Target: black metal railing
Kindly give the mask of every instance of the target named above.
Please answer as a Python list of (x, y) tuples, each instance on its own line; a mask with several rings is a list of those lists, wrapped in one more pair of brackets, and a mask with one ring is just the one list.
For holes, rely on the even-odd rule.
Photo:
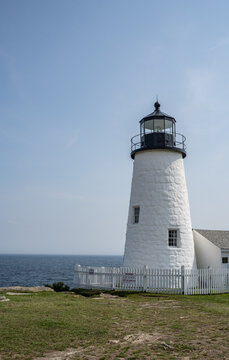
[(163, 142), (159, 144), (161, 145), (160, 146), (156, 145), (149, 145), (146, 140), (147, 140), (147, 136), (151, 134), (146, 134), (142, 135), (142, 134), (135, 135), (135, 136), (131, 138), (131, 154), (132, 154), (141, 149), (166, 148), (173, 148), (179, 151), (179, 150), (185, 153), (186, 153), (186, 145), (185, 143), (186, 139), (184, 135), (178, 133), (168, 134), (169, 135), (170, 135), (170, 140), (172, 137), (172, 143), (171, 141), (167, 141), (166, 135), (168, 135), (164, 132)]

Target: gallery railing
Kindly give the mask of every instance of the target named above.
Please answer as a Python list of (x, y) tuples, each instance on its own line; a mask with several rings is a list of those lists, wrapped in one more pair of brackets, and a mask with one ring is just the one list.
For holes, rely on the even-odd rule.
[(141, 149), (168, 148), (173, 148), (184, 153), (186, 153), (186, 145), (185, 143), (186, 139), (184, 135), (177, 133), (170, 134), (168, 133), (151, 133), (147, 134), (138, 134), (131, 138), (131, 154)]

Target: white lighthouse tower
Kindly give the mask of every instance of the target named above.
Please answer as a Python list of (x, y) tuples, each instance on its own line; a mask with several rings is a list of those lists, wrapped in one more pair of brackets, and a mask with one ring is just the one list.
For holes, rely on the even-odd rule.
[(131, 157), (134, 161), (133, 174), (128, 218), (124, 260), (124, 266), (140, 267), (145, 265), (151, 268), (179, 268), (183, 265), (188, 268), (195, 268), (196, 264), (188, 196), (186, 184), (183, 160), (186, 156), (185, 137), (176, 133), (176, 119), (160, 111), (160, 105), (158, 101), (154, 104), (155, 111), (143, 118), (140, 122), (140, 134), (131, 139)]

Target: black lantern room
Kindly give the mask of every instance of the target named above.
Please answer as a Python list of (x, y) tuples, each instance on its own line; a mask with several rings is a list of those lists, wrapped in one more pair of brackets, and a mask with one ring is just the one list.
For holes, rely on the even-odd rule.
[(158, 101), (154, 103), (155, 111), (148, 115), (143, 118), (140, 122), (140, 134), (135, 136), (131, 140), (131, 156), (133, 160), (135, 156), (135, 153), (143, 150), (152, 149), (170, 149), (176, 151), (181, 152), (184, 159), (186, 155), (185, 137), (183, 135), (176, 133), (176, 119), (160, 111), (160, 105)]

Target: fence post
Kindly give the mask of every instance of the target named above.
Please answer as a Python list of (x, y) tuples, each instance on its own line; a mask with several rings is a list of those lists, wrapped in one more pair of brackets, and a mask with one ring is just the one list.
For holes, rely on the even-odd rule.
[(185, 268), (184, 266), (185, 265), (181, 266), (181, 294), (184, 295), (185, 293)]
[(117, 276), (116, 273), (116, 269), (114, 266), (112, 269), (112, 278), (113, 286), (113, 290), (115, 290), (117, 285), (117, 279), (116, 281)]
[(143, 291), (146, 292), (147, 288), (147, 267), (148, 266), (144, 265), (143, 272)]
[(208, 267), (207, 281), (208, 285), (208, 295), (211, 295), (212, 293), (212, 279), (211, 272), (211, 268), (209, 265)]
[(79, 265), (75, 265), (74, 274), (74, 287), (80, 286), (81, 279), (80, 274), (81, 266)]

